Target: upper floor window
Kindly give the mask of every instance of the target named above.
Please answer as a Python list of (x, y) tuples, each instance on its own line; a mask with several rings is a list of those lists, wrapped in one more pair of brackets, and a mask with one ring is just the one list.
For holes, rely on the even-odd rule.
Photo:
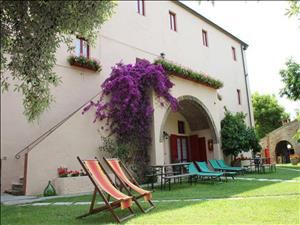
[(236, 61), (236, 51), (234, 47), (232, 47), (232, 56), (234, 61)]
[(83, 56), (89, 58), (90, 52), (89, 45), (87, 41), (85, 39), (81, 38), (76, 38), (76, 43), (75, 50), (76, 56)]
[(145, 1), (143, 0), (137, 0), (137, 12), (141, 15), (145, 16)]
[(184, 121), (178, 121), (178, 133), (181, 134), (185, 134), (185, 125)]
[(237, 89), (237, 92), (238, 104), (241, 105), (241, 93), (240, 89)]
[(208, 47), (208, 38), (207, 31), (203, 30), (202, 31), (202, 35), (203, 45), (207, 47)]
[(170, 11), (169, 10), (170, 24), (170, 29), (176, 31), (177, 31), (176, 20), (176, 14)]

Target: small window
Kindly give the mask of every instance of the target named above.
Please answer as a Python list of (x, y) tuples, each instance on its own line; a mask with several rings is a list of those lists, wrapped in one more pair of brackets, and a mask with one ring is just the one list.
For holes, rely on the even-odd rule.
[(89, 58), (90, 52), (89, 45), (87, 41), (85, 39), (81, 38), (77, 38), (76, 41), (75, 52), (76, 56), (83, 56)]
[(137, 0), (137, 10), (138, 14), (145, 16), (145, 1), (143, 0)]
[(184, 121), (178, 121), (178, 133), (180, 134), (184, 134), (185, 132), (185, 125)]
[(207, 47), (208, 47), (208, 38), (207, 31), (203, 30), (202, 31), (202, 35), (203, 45)]
[(240, 89), (237, 89), (237, 90), (238, 104), (241, 105), (241, 93)]
[(169, 10), (170, 22), (170, 29), (176, 31), (177, 31), (176, 20), (176, 14), (170, 11)]
[(232, 56), (234, 61), (236, 61), (236, 52), (234, 47), (232, 47)]

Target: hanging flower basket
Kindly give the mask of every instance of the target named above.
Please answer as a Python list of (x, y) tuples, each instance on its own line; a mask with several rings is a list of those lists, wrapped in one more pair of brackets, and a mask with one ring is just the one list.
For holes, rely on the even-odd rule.
[(84, 56), (76, 56), (72, 55), (68, 57), (68, 61), (70, 64), (70, 65), (79, 67), (91, 70), (96, 72), (100, 72), (101, 70), (101, 66), (99, 61), (95, 59), (90, 59)]

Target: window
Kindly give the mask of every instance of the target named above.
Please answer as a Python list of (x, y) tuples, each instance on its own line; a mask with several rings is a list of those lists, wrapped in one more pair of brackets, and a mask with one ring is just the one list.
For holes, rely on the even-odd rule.
[(84, 56), (88, 58), (89, 58), (89, 56), (90, 52), (88, 43), (85, 39), (81, 38), (77, 38), (76, 40), (76, 44), (75, 49), (76, 56)]
[(184, 134), (185, 132), (185, 126), (184, 121), (178, 121), (178, 133), (180, 134)]
[(240, 89), (237, 89), (237, 90), (238, 104), (241, 105), (241, 93)]
[(232, 47), (232, 52), (233, 60), (236, 61), (236, 52), (234, 47)]
[(202, 35), (203, 45), (207, 47), (208, 47), (208, 40), (207, 31), (203, 30), (202, 30)]
[(170, 29), (176, 31), (177, 31), (176, 20), (176, 14), (170, 11), (169, 10), (170, 22)]
[(171, 157), (171, 161), (174, 162), (185, 162), (189, 161), (190, 157), (189, 154), (188, 141), (188, 137), (183, 136), (171, 135), (170, 138), (170, 143)]
[(145, 1), (143, 0), (137, 0), (137, 12), (141, 15), (145, 16)]

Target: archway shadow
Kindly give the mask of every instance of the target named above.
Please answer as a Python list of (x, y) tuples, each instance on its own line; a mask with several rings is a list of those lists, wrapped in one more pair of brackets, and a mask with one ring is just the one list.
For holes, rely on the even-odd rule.
[[(136, 214), (136, 217), (145, 217), (150, 214), (152, 215), (158, 213), (168, 210), (177, 210), (182, 208), (204, 203), (220, 198), (245, 197), (255, 197), (273, 195), (290, 195), (284, 188), (280, 193), (280, 187), (285, 185), (285, 183), (279, 182), (270, 182), (266, 181), (264, 182), (242, 181), (238, 180), (238, 181), (221, 182), (213, 183), (197, 183), (191, 185), (187, 183), (179, 184), (173, 184), (171, 191), (156, 189), (153, 193), (153, 199), (161, 201), (155, 203), (157, 207), (147, 214), (142, 214), (139, 209), (135, 206), (133, 208)], [(109, 212), (105, 212), (105, 213), (92, 216), (81, 221), (81, 224), (96, 224), (100, 221), (103, 223), (115, 223)], [(298, 187), (299, 183), (289, 183), (295, 192), (294, 194), (300, 194)], [(119, 210), (117, 210), (118, 215), (124, 216), (126, 212)], [(278, 187), (276, 194), (272, 188), (272, 185), (277, 185)], [(123, 222), (130, 224), (135, 217)], [(294, 173), (293, 177), (300, 177), (300, 173)], [(170, 202), (164, 202), (161, 200), (171, 200)], [(179, 201), (173, 201), (177, 204), (172, 204), (172, 200), (177, 200)], [(197, 199), (200, 201), (192, 201), (192, 199)]]

